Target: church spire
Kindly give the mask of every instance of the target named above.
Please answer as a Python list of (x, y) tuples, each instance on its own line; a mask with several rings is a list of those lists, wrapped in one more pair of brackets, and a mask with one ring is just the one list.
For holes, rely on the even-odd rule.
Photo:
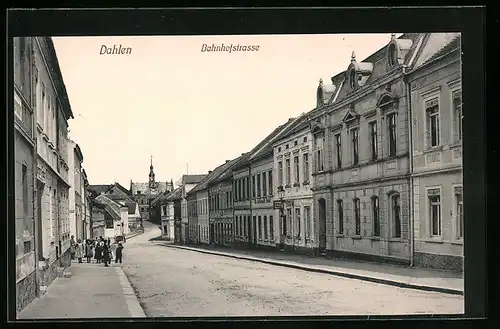
[(149, 176), (149, 185), (150, 187), (154, 187), (155, 185), (155, 175), (153, 170), (152, 155), (151, 156), (151, 160)]

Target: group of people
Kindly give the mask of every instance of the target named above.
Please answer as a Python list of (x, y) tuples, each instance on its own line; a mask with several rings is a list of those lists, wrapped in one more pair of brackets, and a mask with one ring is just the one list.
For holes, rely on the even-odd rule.
[(121, 242), (118, 245), (114, 253), (111, 247), (111, 241), (108, 237), (106, 241), (102, 236), (93, 240), (88, 239), (84, 242), (79, 238), (75, 243), (74, 236), (71, 236), (70, 244), (72, 260), (78, 259), (78, 263), (83, 263), (83, 259), (86, 258), (87, 263), (92, 263), (94, 259), (97, 264), (103, 263), (107, 268), (114, 258), (115, 263), (122, 263), (123, 250), (123, 246)]

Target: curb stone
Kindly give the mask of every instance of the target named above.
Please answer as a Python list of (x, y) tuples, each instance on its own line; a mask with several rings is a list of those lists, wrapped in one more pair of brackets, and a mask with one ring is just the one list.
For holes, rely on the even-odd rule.
[(115, 267), (117, 273), (123, 290), (126, 301), (129, 311), (131, 317), (146, 317), (145, 313), (140, 305), (137, 297), (133, 289), (129, 280), (124, 272), (121, 267)]
[(266, 264), (291, 268), (313, 272), (328, 274), (341, 277), (365, 281), (404, 288), (425, 291), (443, 293), (464, 296), (464, 291), (456, 289), (422, 285), (403, 282), (355, 274), (337, 271), (305, 266), (258, 258), (239, 255), (235, 255), (211, 251), (166, 244), (160, 244), (167, 247), (168, 247), (191, 251), (237, 259), (259, 262)]

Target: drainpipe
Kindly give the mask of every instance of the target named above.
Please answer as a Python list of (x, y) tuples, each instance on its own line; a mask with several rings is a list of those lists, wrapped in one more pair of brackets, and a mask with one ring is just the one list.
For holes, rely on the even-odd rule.
[[(36, 98), (34, 98), (33, 87), (33, 81), (30, 79), (30, 89), (32, 116), (32, 134), (34, 142), (34, 148), (32, 153), (33, 157), (32, 165), (33, 185), (33, 238), (35, 246), (34, 245), (35, 271), (35, 291), (36, 297), (40, 297), (40, 285), (39, 278), (40, 280), (39, 267), (39, 252), (38, 247), (39, 241), (37, 234), (42, 228), (38, 227), (38, 199), (37, 178), (38, 174), (37, 169), (38, 169), (37, 162), (38, 158), (37, 149), (37, 132), (36, 127), (37, 123)], [(29, 38), (31, 41), (31, 46), (29, 60), (29, 77), (33, 78), (33, 67), (35, 64), (34, 58), (35, 50), (34, 51), (35, 43), (33, 38)]]
[[(255, 237), (253, 233), (257, 230), (254, 228), (253, 217), (253, 211), (252, 207), (253, 199), (253, 187), (251, 173), (251, 161), (250, 161), (248, 166), (248, 170), (249, 178), (247, 186), (249, 199), (250, 216), (249, 221), (251, 224), (249, 225), (252, 232), (248, 232), (248, 237), (252, 236), (252, 239), (255, 240)], [(250, 238), (248, 242), (250, 246)]]
[(414, 265), (414, 221), (413, 198), (414, 198), (413, 191), (414, 182), (413, 171), (413, 138), (412, 140), (413, 132), (412, 116), (411, 93), (411, 87), (409, 83), (408, 78), (407, 66), (403, 66), (403, 78), (405, 89), (407, 104), (408, 108), (407, 113), (408, 117), (409, 137), (409, 160), (408, 158), (409, 166), (410, 181), (409, 188), (409, 194), (410, 198), (409, 203), (409, 214), (410, 218), (409, 223), (409, 231), (410, 253), (410, 266), (413, 267)]

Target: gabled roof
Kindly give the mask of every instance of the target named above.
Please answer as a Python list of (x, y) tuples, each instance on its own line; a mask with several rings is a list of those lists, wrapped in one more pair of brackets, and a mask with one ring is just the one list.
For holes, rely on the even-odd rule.
[(112, 200), (108, 197), (102, 194), (96, 197), (97, 201), (106, 206), (106, 208), (112, 217), (115, 218), (120, 219), (121, 217), (120, 212), (120, 208), (125, 207)]
[(115, 185), (112, 184), (105, 184), (101, 185), (90, 185), (87, 187), (88, 191), (92, 193), (95, 196), (97, 196), (101, 194), (101, 193), (105, 193)]
[(424, 65), (436, 59), (461, 47), (461, 33), (434, 33), (431, 35), (438, 35), (434, 38), (429, 38), (428, 44), (431, 40), (435, 42), (431, 45), (426, 44), (425, 48), (430, 48), (427, 54), (427, 58), (421, 58), (419, 62), (421, 62), (420, 66)]
[(117, 187), (126, 194), (129, 195), (131, 195), (130, 190), (127, 189), (119, 183), (116, 183), (113, 185)]
[(181, 200), (182, 198), (182, 186), (180, 186), (166, 196), (166, 200), (169, 201)]
[(228, 160), (223, 164), (217, 167), (206, 176), (204, 180), (203, 180), (198, 184), (191, 190), (188, 193), (188, 195), (192, 193), (196, 193), (204, 190), (208, 188), (209, 184), (213, 182), (215, 180), (217, 180), (220, 175), (228, 171), (228, 169), (232, 167), (236, 162), (239, 158), (237, 158), (232, 160)]
[(197, 174), (187, 175), (187, 174), (182, 176), (182, 184), (197, 184), (199, 183), (205, 178), (206, 174)]
[(239, 157), (230, 161), (227, 167), (222, 170), (220, 175), (211, 180), (211, 183), (210, 181), (209, 185), (212, 184), (219, 182), (233, 176), (233, 172), (232, 169), (233, 169), (235, 165), (237, 165), (243, 156), (239, 156)]

